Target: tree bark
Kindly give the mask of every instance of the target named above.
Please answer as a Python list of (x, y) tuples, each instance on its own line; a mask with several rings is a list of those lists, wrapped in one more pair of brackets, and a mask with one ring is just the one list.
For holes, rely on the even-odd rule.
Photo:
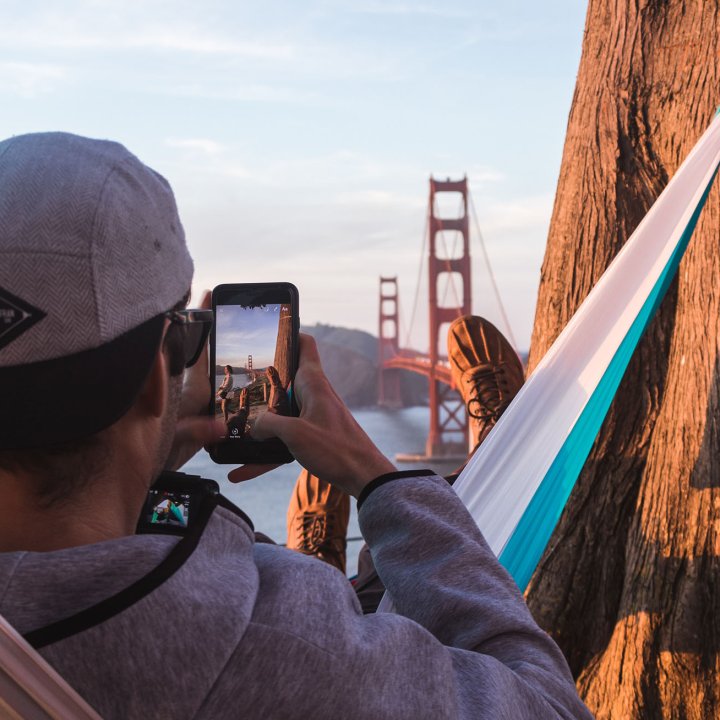
[[(634, 357), (560, 523), (528, 589), (528, 603), (537, 620), (556, 638), (569, 660), (581, 694), (598, 718), (720, 718), (720, 541), (717, 530), (720, 519), (720, 286), (720, 192), (713, 188), (677, 277)], [(720, 99), (720, 0), (590, 0), (580, 65), (540, 285), (529, 363), (532, 370), (620, 249), (711, 120)]]
[(273, 365), (278, 372), (283, 388), (287, 388), (290, 381), (292, 361), (292, 330), (293, 322), (291, 314), (292, 306), (288, 304), (284, 304), (280, 306), (277, 341)]

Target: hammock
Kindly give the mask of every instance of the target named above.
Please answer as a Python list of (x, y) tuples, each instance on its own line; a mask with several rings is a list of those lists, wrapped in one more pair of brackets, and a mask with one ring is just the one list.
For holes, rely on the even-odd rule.
[[(523, 592), (546, 547), (586, 459), (637, 344), (674, 277), (720, 165), (720, 114), (706, 131), (655, 203), (569, 322), (453, 485), (495, 554)], [(387, 593), (379, 609), (387, 611), (392, 608)]]
[(22, 718), (26, 720), (102, 720), (99, 716), (22, 637), (0, 615), (0, 718)]
[(542, 555), (586, 459), (637, 344), (663, 298), (679, 266), (720, 165), (720, 115), (713, 122), (530, 377), (454, 485), (501, 562), (524, 591)]

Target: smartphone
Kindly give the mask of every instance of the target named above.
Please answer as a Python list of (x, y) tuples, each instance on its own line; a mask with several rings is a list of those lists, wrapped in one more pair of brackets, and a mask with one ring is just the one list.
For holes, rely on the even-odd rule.
[(183, 473), (166, 471), (161, 474), (149, 491), (139, 519), (136, 533), (154, 533), (183, 535), (188, 533), (200, 516), (202, 505), (207, 497), (219, 494), (219, 485), (214, 481)]
[(277, 438), (261, 441), (253, 440), (252, 427), (261, 413), (272, 412), (287, 415), (298, 415), (293, 395), (293, 383), (298, 362), (299, 300), (297, 288), (289, 283), (222, 284), (213, 290), (212, 303), (215, 319), (210, 338), (210, 367), (212, 387), (211, 414), (225, 422), (227, 436), (209, 448), (212, 460), (221, 464), (268, 463), (291, 463), (294, 458), (282, 441)]

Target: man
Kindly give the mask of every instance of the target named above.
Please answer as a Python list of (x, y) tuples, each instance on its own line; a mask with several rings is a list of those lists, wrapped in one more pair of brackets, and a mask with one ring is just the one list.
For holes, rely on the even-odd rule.
[(221, 409), (226, 424), (227, 424), (229, 415), (228, 404), (228, 395), (232, 392), (234, 380), (232, 372), (232, 367), (229, 365), (224, 365), (224, 378), (222, 383), (217, 392), (217, 398), (220, 399)]
[[(219, 430), (200, 414), (210, 398), (206, 356), (198, 363), (207, 327), (205, 313), (182, 310), (193, 270), (169, 185), (119, 145), (58, 133), (20, 136), (0, 143), (0, 305), (9, 319), (0, 335), (0, 611), (104, 718), (588, 718), (561, 653), (531, 618), (516, 587), (495, 560), (469, 515), (444, 480), (428, 472), (398, 473), (363, 432), (327, 384), (313, 341), (303, 336), (295, 390), (302, 411), (299, 419), (266, 412), (254, 427), (257, 437), (280, 436), (307, 470), (359, 499), (359, 523), (399, 614), (362, 615), (357, 598), (342, 574), (326, 564), (272, 544), (256, 542), (251, 521), (224, 499), (209, 495), (191, 532), (183, 536), (132, 534), (148, 488), (163, 467), (175, 468)], [(36, 415), (38, 397), (52, 397), (53, 414)], [(263, 468), (245, 467), (234, 471), (235, 480), (257, 475)]]

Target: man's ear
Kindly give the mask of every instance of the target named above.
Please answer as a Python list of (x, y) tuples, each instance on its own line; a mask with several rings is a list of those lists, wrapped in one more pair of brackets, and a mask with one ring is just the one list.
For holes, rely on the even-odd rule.
[(164, 343), (161, 343), (154, 360), (151, 369), (139, 396), (136, 402), (138, 409), (153, 417), (160, 417), (164, 414), (168, 399), (169, 371), (167, 354), (163, 351)]

